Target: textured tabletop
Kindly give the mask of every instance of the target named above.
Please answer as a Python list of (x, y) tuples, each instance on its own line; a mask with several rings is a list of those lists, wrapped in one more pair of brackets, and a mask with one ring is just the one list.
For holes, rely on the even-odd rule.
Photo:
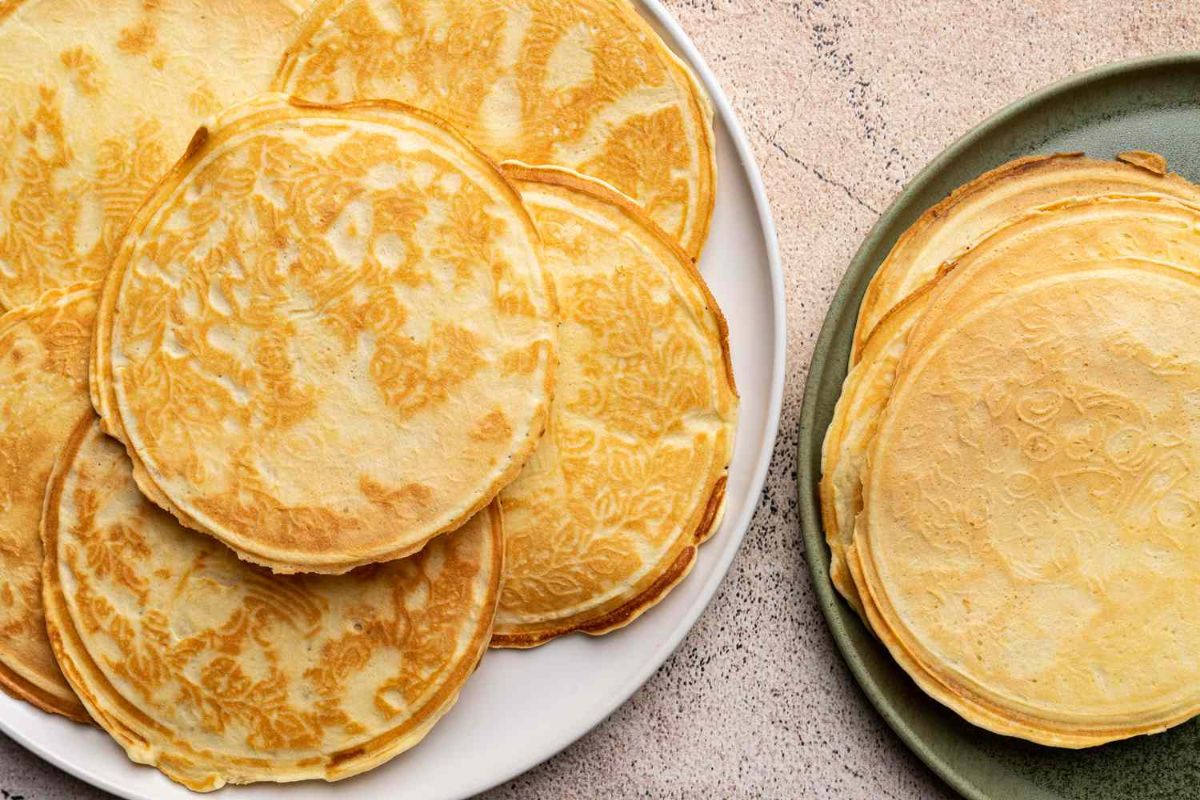
[[(798, 531), (794, 462), (797, 420), (808, 360), (830, 297), (862, 237), (909, 178), (953, 140), (1002, 105), (1073, 72), (1114, 60), (1198, 47), (1198, 21), (1191, 1), (1119, 4), (1101, 0), (896, 2), (721, 0), (666, 0), (725, 88), (745, 126), (764, 175), (779, 231), (788, 303), (788, 385), (780, 434), (768, 484), (744, 544), (715, 600), (680, 649), (633, 699), (591, 734), (549, 762), (486, 796), (489, 800), (603, 798), (948, 798), (951, 794), (899, 742), (870, 709), (834, 650), (809, 583)], [(0, 737), (0, 800), (104, 797)]]

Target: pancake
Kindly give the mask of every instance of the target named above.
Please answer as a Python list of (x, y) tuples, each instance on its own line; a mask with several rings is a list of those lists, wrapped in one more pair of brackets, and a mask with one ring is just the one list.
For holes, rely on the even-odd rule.
[(302, 5), (292, 0), (9, 0), (0, 3), (0, 218), (0, 310), (35, 302), (45, 290), (103, 278), (122, 232), (143, 197), (170, 168), (201, 120), (225, 106), (266, 89)]
[(565, 171), (505, 164), (506, 175), (516, 184), (544, 240), (544, 262), (555, 283), (561, 309), (558, 387), (546, 433), (523, 472), (499, 494), (507, 533), (508, 555), (493, 647), (531, 647), (575, 630), (598, 635), (627, 624), (664, 597), (691, 569), (700, 543), (716, 529), (722, 514), (728, 464), (732, 454), (737, 405), (724, 318), (690, 259), (629, 200), (603, 184)]
[(823, 525), (831, 551), (831, 581), (856, 609), (861, 609), (858, 591), (846, 569), (844, 550), (854, 538), (854, 518), (862, 508), (861, 473), (878, 418), (887, 402), (898, 364), (907, 350), (920, 350), (928, 330), (936, 330), (943, 316), (959, 313), (984, 297), (1000, 294), (1039, 274), (1078, 267), (1099, 259), (1149, 259), (1200, 274), (1200, 207), (1153, 195), (1125, 196), (1115, 195), (1059, 202), (1030, 212), (986, 236), (973, 249), (942, 265), (942, 274), (904, 300), (877, 325), (847, 377), (824, 442), (820, 491)]
[(274, 85), (277, 90), (318, 102), (336, 102), (381, 97), (409, 103), (448, 120), (493, 159), (563, 166), (604, 180), (633, 198), (695, 258), (706, 238), (715, 197), (714, 140), (711, 103), (691, 73), (626, 0), (576, 0), (570, 3), (541, 0), (318, 0), (305, 15), (296, 42), (290, 46)]
[(1041, 275), (983, 297), (965, 313), (939, 319), (938, 331), (923, 348), (907, 352), (865, 465), (863, 509), (849, 554), (872, 626), (897, 660), (924, 690), (978, 726), (1048, 745), (1079, 748), (1166, 729), (1200, 712), (1200, 627), (1193, 612), (1200, 601), (1200, 471), (1194, 467), (1200, 457), (1200, 342), (1191, 332), (1200, 312), (1200, 279), (1193, 273), (1149, 261), (1112, 259)]
[(536, 252), (536, 232), (516, 193), (491, 163), (424, 112), (380, 100), (328, 108), (270, 95), (231, 110), (199, 133), (184, 158), (141, 209), (119, 251), (101, 299), (92, 386), (106, 430), (127, 443), (141, 490), (190, 527), (212, 534), (250, 561), (281, 571), (337, 572), (414, 553), (433, 537), (461, 526), (516, 476), (543, 431), (553, 377), (555, 305)]
[(896, 243), (871, 280), (860, 308), (852, 349), (851, 363), (856, 363), (869, 335), (885, 314), (911, 292), (934, 277), (942, 263), (959, 255), (989, 233), (1039, 206), (1094, 195), (1156, 193), (1200, 203), (1200, 189), (1177, 175), (1166, 172), (1166, 160), (1155, 154), (1135, 151), (1121, 154), (1116, 161), (1089, 159), (1077, 153), (1024, 157), (1005, 164), (960, 187), (920, 217)]
[(917, 349), (937, 326), (932, 322), (967, 310), (982, 298), (1006, 291), (1009, 284), (1095, 260), (1134, 258), (1169, 265), (1200, 273), (1200, 205), (1152, 195), (1126, 196), (1114, 195), (1067, 201), (1047, 206), (984, 239), (976, 252), (966, 254), (943, 265), (942, 273), (953, 275), (936, 294), (922, 324), (914, 329), (910, 344)]
[(40, 708), (84, 722), (89, 718), (59, 670), (46, 637), (41, 591), (42, 551), (38, 529), (46, 483), (59, 450), (65, 445), (76, 422), (88, 412), (86, 381), (88, 347), (95, 314), (95, 287), (87, 284), (48, 292), (38, 303), (9, 311), (0, 317), (0, 688)]
[(847, 375), (823, 443), (821, 480), (818, 487), (823, 527), (830, 552), (830, 579), (835, 587), (861, 616), (863, 611), (857, 587), (847, 568), (845, 552), (853, 541), (855, 518), (862, 508), (861, 474), (867, 450), (875, 432), (880, 414), (890, 393), (897, 366), (904, 351), (908, 333), (924, 311), (937, 281), (932, 281), (909, 295), (882, 319), (863, 348), (858, 363), (852, 367)]
[(243, 562), (216, 540), (184, 528), (138, 492), (124, 448), (101, 433), (90, 414), (75, 430), (49, 484), (44, 525), (47, 623), (62, 669), (95, 719), (136, 762), (150, 764), (193, 791), (209, 791), (228, 783), (346, 778), (378, 765), (418, 743), (451, 706), (487, 647), (501, 578), (503, 537), (498, 510), (491, 505), (457, 531), (437, 539), (416, 556), (338, 576), (278, 576)]

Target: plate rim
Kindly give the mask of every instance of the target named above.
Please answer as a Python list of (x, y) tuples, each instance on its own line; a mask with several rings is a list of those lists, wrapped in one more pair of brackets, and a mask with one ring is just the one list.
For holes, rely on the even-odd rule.
[(888, 692), (875, 681), (854, 649), (846, 627), (832, 610), (842, 602), (828, 576), (828, 550), (821, 522), (816, 488), (821, 475), (810, 466), (812, 452), (820, 452), (825, 430), (816, 431), (818, 376), (824, 374), (835, 337), (834, 309), (849, 307), (856, 277), (867, 271), (874, 274), (882, 260), (872, 265), (870, 258), (899, 216), (906, 212), (912, 198), (925, 190), (952, 161), (1027, 110), (1095, 82), (1107, 80), (1118, 75), (1176, 67), (1200, 67), (1200, 51), (1185, 51), (1121, 60), (1084, 70), (1050, 83), (1007, 104), (974, 125), (931, 160), (905, 186), (875, 222), (847, 266), (823, 320), (806, 376), (798, 428), (796, 463), (801, 535), (809, 574), (823, 616), (841, 658), (874, 709), (910, 751), (948, 786), (967, 800), (996, 800), (995, 796), (958, 771), (954, 764), (938, 756), (918, 733), (910, 728), (891, 702)]
[[(747, 505), (736, 519), (726, 521), (726, 545), (694, 602), (643, 666), (589, 717), (551, 747), (539, 749), (496, 778), (488, 778), (457, 797), (465, 799), (497, 787), (550, 760), (582, 738), (619, 709), (662, 667), (692, 630), (702, 613), (708, 608), (740, 549), (759, 505), (778, 438), (785, 385), (788, 335), (783, 271), (775, 223), (760, 168), (744, 128), (724, 90), (691, 39), (660, 0), (634, 0), (638, 10), (665, 33), (670, 48), (692, 68), (714, 104), (714, 116), (725, 125), (748, 186), (765, 252), (774, 336), (770, 362), (771, 380), (766, 393), (767, 404), (761, 444), (747, 487)], [(34, 742), (1, 716), (0, 731), (26, 750), (59, 769), (89, 785), (122, 798), (133, 798), (125, 788), (58, 753)]]

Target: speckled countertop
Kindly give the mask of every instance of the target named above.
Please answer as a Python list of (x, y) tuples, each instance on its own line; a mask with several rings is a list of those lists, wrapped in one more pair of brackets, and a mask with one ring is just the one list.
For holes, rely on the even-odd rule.
[[(632, 700), (588, 736), (551, 761), (486, 796), (487, 800), (606, 798), (948, 798), (952, 794), (906, 750), (870, 709), (834, 650), (809, 583), (799, 536), (795, 496), (795, 433), (807, 363), (829, 299), (861, 238), (908, 179), (954, 139), (997, 108), (1041, 86), (1077, 71), (1117, 59), (1200, 47), (1194, 2), (1114, 3), (1107, 0), (868, 2), (861, 0), (666, 0), (725, 88), (747, 129), (764, 174), (779, 231), (788, 304), (790, 378), (779, 440), (765, 494), (744, 545), (717, 597), (679, 650)], [(104, 797), (0, 737), (0, 800)]]

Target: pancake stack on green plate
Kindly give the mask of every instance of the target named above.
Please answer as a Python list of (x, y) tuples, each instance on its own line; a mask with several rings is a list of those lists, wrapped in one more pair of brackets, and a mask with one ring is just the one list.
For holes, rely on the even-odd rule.
[(0, 687), (44, 710), (101, 726), (132, 758), (199, 792), (250, 781), (338, 780), (375, 767), (417, 744), (451, 708), (489, 646), (532, 648), (574, 631), (600, 635), (632, 622), (682, 581), (721, 519), (738, 407), (724, 317), (694, 264), (707, 236), (716, 185), (711, 106), (692, 75), (626, 1), (465, 3), (452, 0), (321, 1), (304, 12), (284, 0), (20, 1), (0, 5), (0, 286), (0, 441)]
[(1200, 213), (1194, 189), (1149, 153), (1131, 153), (1111, 163), (1071, 155), (1024, 159), (1005, 165), (955, 192), (903, 235), (875, 277), (860, 313), (853, 363), (825, 440), (821, 496), (833, 580), (898, 662), (925, 691), (976, 725), (1044, 744), (1076, 748), (1165, 729), (1200, 713), (1200, 615), (1195, 613), (1200, 572), (1200, 471), (1196, 470), (1200, 423), (1200, 352), (1190, 331), (1200, 309)]

